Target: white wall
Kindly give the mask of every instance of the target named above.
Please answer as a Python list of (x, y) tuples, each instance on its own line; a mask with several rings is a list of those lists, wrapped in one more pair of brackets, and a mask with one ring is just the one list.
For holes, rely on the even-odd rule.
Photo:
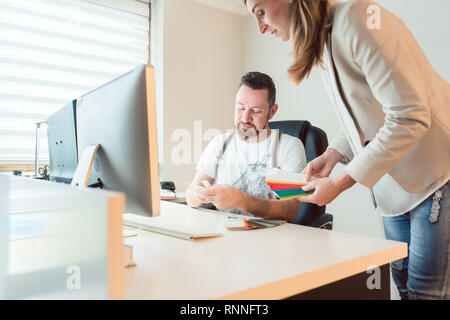
[[(256, 23), (253, 17), (247, 16), (245, 23), (245, 71), (256, 70), (267, 73), (273, 77), (278, 89), (278, 101), (280, 108), (275, 120), (305, 119), (326, 131), (330, 140), (338, 130), (338, 121), (322, 86), (320, 75), (317, 71), (313, 71), (309, 79), (297, 87), (289, 81), (286, 71), (291, 63), (289, 43), (282, 43), (278, 40), (268, 35), (261, 35), (257, 32)], [(411, 30), (429, 58), (434, 68), (448, 81), (450, 77), (450, 66), (448, 62), (449, 51), (448, 32), (450, 25), (447, 15), (450, 10), (450, 0), (378, 0), (380, 4), (403, 19)], [(345, 192), (327, 207), (327, 212), (333, 213), (335, 221), (335, 230), (378, 237), (384, 237), (381, 219), (377, 211), (373, 209), (368, 189), (358, 185)], [(339, 164), (333, 175), (341, 173), (345, 167)]]
[[(174, 181), (178, 190), (185, 190), (194, 177), (196, 161), (195, 155), (200, 154), (208, 141), (195, 138), (211, 128), (215, 128), (223, 132), (227, 129), (233, 128), (233, 118), (235, 94), (244, 66), (244, 59), (243, 32), (245, 20), (244, 16), (214, 7), (192, 0), (163, 0), (164, 4), (163, 34), (163, 79), (164, 83), (163, 102), (163, 164), (160, 180), (170, 180)], [(184, 128), (191, 135), (190, 157), (191, 161), (187, 164), (177, 164), (173, 162), (172, 151), (180, 144), (180, 140), (172, 141), (172, 135)], [(194, 121), (201, 121), (202, 125), (201, 132), (194, 132)]]
[(450, 44), (449, 40), (450, 23), (449, 19), (450, 7), (450, 1), (446, 0), (378, 0), (377, 2), (404, 20), (409, 29), (411, 30), (429, 59), (434, 69), (448, 82), (450, 81), (450, 65), (448, 59), (450, 55)]

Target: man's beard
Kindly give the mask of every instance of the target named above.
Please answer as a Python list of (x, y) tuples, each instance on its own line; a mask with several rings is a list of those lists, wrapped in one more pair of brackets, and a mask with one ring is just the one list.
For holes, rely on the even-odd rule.
[[(266, 138), (267, 136), (268, 131), (267, 124), (264, 128), (260, 129), (257, 129), (253, 124), (249, 123), (247, 123), (239, 122), (236, 128), (237, 130), (238, 135), (245, 141), (250, 138), (256, 138), (254, 137), (260, 138), (257, 140), (264, 140), (261, 138)], [(243, 124), (252, 127), (250, 128), (242, 128)]]

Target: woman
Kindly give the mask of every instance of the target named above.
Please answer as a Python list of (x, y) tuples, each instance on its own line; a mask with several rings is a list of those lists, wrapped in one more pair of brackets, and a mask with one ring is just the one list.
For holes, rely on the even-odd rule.
[[(292, 80), (298, 84), (306, 78), (314, 67), (319, 66), (324, 82), (341, 124), (341, 129), (324, 154), (310, 162), (304, 171), (308, 180), (312, 175), (322, 177), (303, 188), (316, 192), (297, 200), (325, 206), (345, 190), (359, 183), (371, 188), (375, 203), (383, 209), (383, 222), (387, 239), (408, 242), (408, 257), (391, 264), (392, 275), (402, 299), (450, 299), (449, 252), (450, 192), (449, 188), (450, 166), (450, 86), (432, 68), (417, 42), (401, 20), (372, 1), (351, 1), (343, 3), (332, 0), (243, 0), (249, 11), (255, 17), (260, 33), (269, 33), (285, 41), (291, 40), (294, 61), (288, 72)], [(338, 161), (346, 164), (346, 172), (335, 178), (328, 177)]]

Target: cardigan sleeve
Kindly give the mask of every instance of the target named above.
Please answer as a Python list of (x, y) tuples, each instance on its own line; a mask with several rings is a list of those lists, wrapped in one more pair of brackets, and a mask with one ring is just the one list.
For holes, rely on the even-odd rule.
[(348, 164), (353, 158), (353, 153), (343, 130), (342, 127), (341, 127), (337, 135), (333, 138), (328, 147), (328, 148), (332, 148), (338, 151), (343, 157), (340, 162), (343, 164)]

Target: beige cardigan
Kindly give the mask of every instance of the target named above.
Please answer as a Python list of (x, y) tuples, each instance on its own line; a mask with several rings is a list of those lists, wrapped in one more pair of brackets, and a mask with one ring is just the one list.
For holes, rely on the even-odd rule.
[[(360, 0), (343, 3), (332, 1), (333, 27), (325, 51), (323, 77), (331, 99), (341, 122), (341, 132), (330, 142), (330, 148), (334, 148), (344, 155), (344, 162), (347, 163), (346, 172), (358, 182), (368, 187), (374, 187), (383, 176), (388, 175), (405, 191), (412, 193), (422, 193), (438, 182), (447, 181), (450, 176), (450, 85), (434, 71), (420, 47), (402, 20), (392, 14), (373, 1)], [(375, 5), (380, 9), (380, 29), (369, 27), (368, 22), (371, 15), (367, 9)]]

